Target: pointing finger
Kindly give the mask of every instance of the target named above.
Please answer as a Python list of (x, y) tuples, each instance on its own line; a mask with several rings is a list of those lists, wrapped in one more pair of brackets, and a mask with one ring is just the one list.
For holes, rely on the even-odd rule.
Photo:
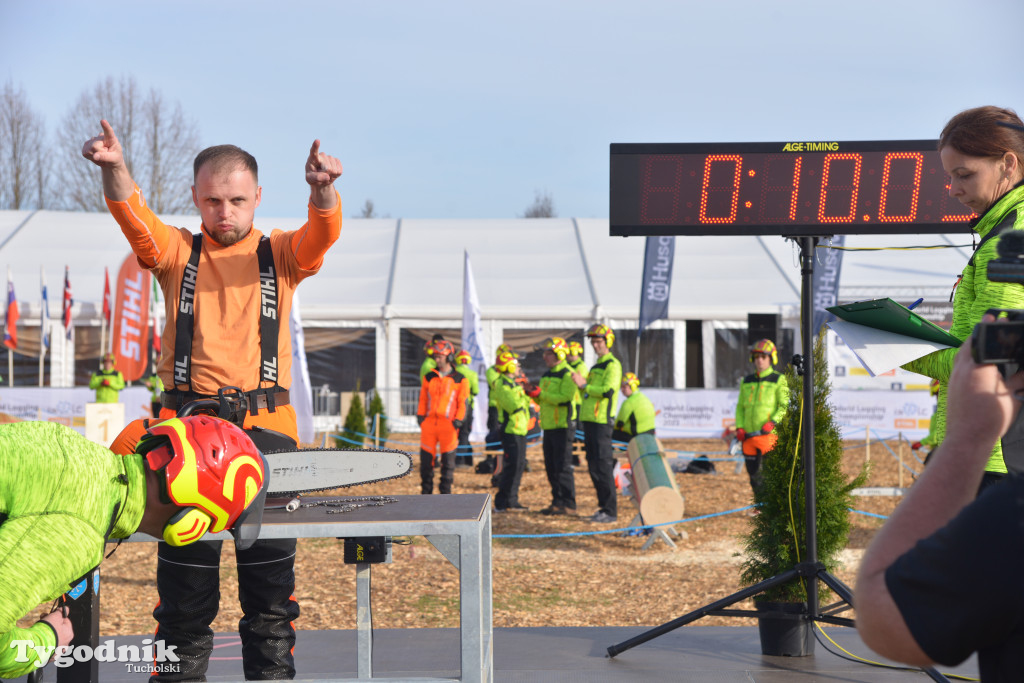
[(104, 143), (108, 146), (116, 142), (117, 139), (112, 126), (104, 118), (101, 122), (101, 126), (103, 129), (103, 133)]
[(314, 159), (318, 158), (319, 153), (320, 141), (319, 139), (315, 139), (313, 143), (310, 150), (310, 158)]

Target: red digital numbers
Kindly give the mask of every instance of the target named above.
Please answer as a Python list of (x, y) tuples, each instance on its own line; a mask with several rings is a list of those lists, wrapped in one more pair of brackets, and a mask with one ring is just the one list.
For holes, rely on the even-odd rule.
[[(883, 164), (883, 176), (879, 204), (878, 217), (881, 222), (913, 222), (917, 215), (922, 172), (924, 160), (921, 153), (906, 152), (886, 154)], [(903, 213), (889, 213), (889, 189), (905, 190), (909, 187), (909, 204), (904, 209)], [(911, 176), (909, 185), (901, 178), (893, 180), (893, 161), (899, 162), (910, 161), (910, 165), (903, 163), (898, 163), (899, 169), (895, 175), (900, 176), (907, 175), (909, 170)]]
[[(762, 185), (759, 220), (764, 223), (773, 223), (792, 222), (796, 219), (800, 184), (800, 176), (803, 157), (795, 155), (768, 155), (765, 160), (763, 171), (764, 181)], [(780, 178), (778, 182), (771, 180), (776, 177)], [(784, 178), (789, 181), (783, 183)]]
[[(743, 157), (739, 155), (709, 155), (705, 160), (700, 199), (699, 219), (701, 223), (733, 223), (736, 219)], [(725, 204), (719, 196), (728, 193), (728, 200), (729, 212), (727, 216), (708, 216), (708, 210), (709, 201), (715, 205)], [(717, 163), (718, 167), (717, 171), (713, 168)], [(731, 175), (727, 169), (731, 165)], [(713, 172), (716, 180), (712, 182)], [(728, 182), (730, 174), (732, 182)]]
[(824, 156), (818, 214), (818, 220), (822, 223), (853, 223), (857, 210), (857, 201), (861, 177), (862, 155), (854, 153), (837, 153)]
[(961, 223), (971, 216), (970, 211), (948, 196), (948, 185), (943, 188), (941, 163), (931, 141), (906, 141), (906, 147), (894, 142), (869, 143), (790, 143), (767, 149), (767, 143), (750, 143), (758, 148), (751, 152), (731, 142), (722, 147), (701, 144), (687, 145), (636, 145), (638, 150), (619, 151), (613, 144), (612, 163), (612, 195), (613, 225), (629, 225), (678, 226), (683, 230), (714, 226), (722, 231), (781, 229), (783, 234), (793, 234), (798, 228), (821, 226), (833, 230), (877, 233), (920, 226), (924, 232), (936, 231), (941, 224)]

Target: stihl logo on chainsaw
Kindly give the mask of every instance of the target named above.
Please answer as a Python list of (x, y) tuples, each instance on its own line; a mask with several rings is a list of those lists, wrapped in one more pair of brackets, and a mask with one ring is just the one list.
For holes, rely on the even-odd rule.
[(313, 449), (286, 451), (270, 451), (264, 453), (270, 467), (269, 495), (274, 495), (324, 491), (371, 483), (404, 476), (412, 469), (412, 459), (408, 454), (395, 450), (359, 449)]

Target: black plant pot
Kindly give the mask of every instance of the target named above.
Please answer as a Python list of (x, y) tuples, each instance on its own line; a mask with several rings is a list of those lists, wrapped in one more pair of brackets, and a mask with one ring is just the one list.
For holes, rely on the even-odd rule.
[(798, 603), (755, 601), (755, 606), (759, 612), (765, 612), (765, 616), (758, 616), (758, 625), (762, 651), (762, 655), (777, 656), (809, 656), (813, 654), (815, 641), (812, 621), (806, 617), (807, 609), (806, 603)]

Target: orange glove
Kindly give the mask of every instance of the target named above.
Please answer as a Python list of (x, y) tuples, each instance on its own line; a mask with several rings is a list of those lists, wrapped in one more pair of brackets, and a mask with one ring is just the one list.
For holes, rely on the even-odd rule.
[(771, 433), (775, 428), (774, 422), (768, 421), (762, 427), (762, 432), (766, 433)]
[(106, 379), (105, 378), (102, 382), (102, 386), (106, 387), (110, 386), (110, 381)]
[(746, 437), (746, 433), (744, 429), (741, 428), (736, 430), (736, 439), (741, 442), (745, 441)]

